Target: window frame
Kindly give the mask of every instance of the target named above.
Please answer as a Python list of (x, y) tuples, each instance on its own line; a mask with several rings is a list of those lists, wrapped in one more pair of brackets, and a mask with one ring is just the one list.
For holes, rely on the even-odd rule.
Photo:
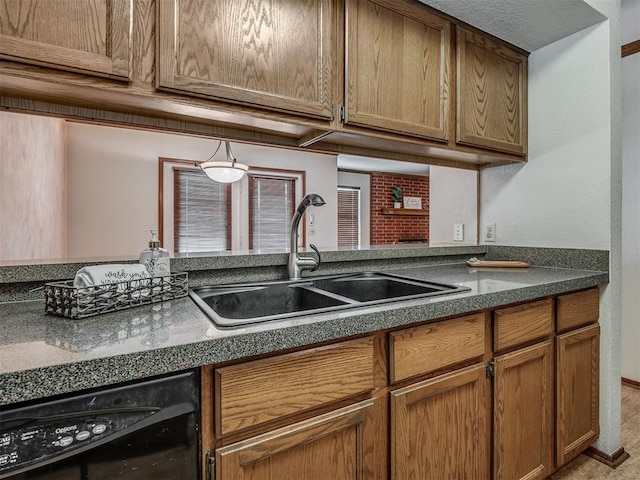
[[(249, 219), (249, 208), (248, 179), (249, 175), (256, 174), (287, 177), (295, 179), (295, 206), (306, 196), (306, 171), (255, 166), (250, 166), (248, 174), (241, 180), (231, 184), (231, 217), (229, 223), (231, 231), (231, 251), (248, 251), (250, 226)], [(173, 201), (173, 185), (172, 168), (176, 166), (197, 169), (200, 161), (180, 159), (167, 157), (158, 157), (158, 235), (162, 246), (174, 254), (175, 250), (172, 239), (174, 230), (173, 217), (174, 206)], [(303, 221), (300, 238), (301, 243), (306, 246), (306, 226)]]
[[(246, 219), (240, 233), (242, 249), (250, 250), (250, 241), (252, 225), (251, 212), (250, 204), (251, 200), (249, 192), (249, 177), (254, 176), (260, 176), (293, 179), (295, 188), (294, 205), (294, 210), (299, 203), (306, 194), (306, 172), (301, 170), (280, 169), (264, 167), (251, 167), (245, 178), (240, 182), (240, 187), (244, 192), (246, 188), (247, 195), (242, 195), (240, 201), (242, 210), (247, 212)], [(300, 240), (303, 244), (306, 244), (306, 226), (302, 225)], [(287, 237), (291, 234), (287, 229)]]
[[(337, 223), (337, 227), (336, 231), (337, 235), (337, 246), (340, 247), (355, 249), (359, 249), (362, 244), (362, 190), (360, 186), (346, 185), (338, 185), (337, 190), (338, 202), (336, 214)], [(340, 242), (341, 237), (339, 228), (340, 224), (341, 203), (339, 197), (341, 189), (343, 191), (357, 191), (357, 245), (341, 245)]]
[[(206, 251), (179, 252), (179, 226), (177, 228), (180, 208), (176, 204), (176, 198), (178, 194), (177, 185), (178, 187), (178, 176), (180, 172), (191, 172), (203, 175), (208, 182), (217, 183), (208, 178), (204, 172), (197, 168), (191, 168), (180, 166), (172, 166), (173, 180), (173, 223), (173, 252), (175, 256), (182, 256), (192, 254), (206, 253)], [(232, 243), (232, 189), (230, 184), (218, 184), (214, 186), (221, 188), (223, 191), (222, 193), (225, 198), (225, 210), (223, 219), (226, 220), (226, 231), (225, 240), (226, 248), (222, 249), (213, 248), (207, 251), (213, 252), (230, 250)]]
[[(289, 201), (290, 219), (295, 211), (296, 205), (296, 178), (285, 176), (281, 176), (253, 173), (248, 176), (248, 203), (249, 207), (248, 211), (249, 227), (248, 245), (250, 250), (271, 250), (267, 247), (255, 247), (255, 227), (254, 222), (256, 214), (254, 207), (254, 201), (256, 197), (256, 192), (255, 183), (257, 179), (281, 181), (289, 183), (292, 187), (293, 193), (290, 197)], [(289, 241), (290, 231), (285, 231), (283, 236), (286, 245), (290, 248)]]

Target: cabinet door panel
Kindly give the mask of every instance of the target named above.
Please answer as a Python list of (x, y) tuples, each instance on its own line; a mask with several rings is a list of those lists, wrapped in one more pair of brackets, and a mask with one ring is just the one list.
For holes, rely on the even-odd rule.
[(374, 456), (373, 400), (368, 400), (348, 407), (224, 447), (216, 450), (216, 478), (227, 480), (352, 480), (368, 480), (374, 478)]
[(526, 154), (527, 136), (527, 57), (505, 47), (486, 36), (458, 27), (457, 58), (458, 77), (457, 130), (457, 142), (464, 144), (517, 154)]
[(599, 432), (599, 325), (596, 324), (558, 336), (557, 341), (557, 426), (556, 462), (559, 466), (569, 462), (597, 440)]
[(494, 480), (543, 479), (552, 473), (553, 439), (553, 350), (552, 341), (551, 340), (495, 358), (494, 424)]
[(502, 351), (549, 337), (554, 334), (553, 299), (549, 298), (540, 301), (494, 310), (494, 351)]
[(470, 367), (398, 390), (391, 393), (391, 476), (392, 480), (419, 479), (450, 479), (483, 480), (489, 477), (489, 453), (490, 435), (488, 418), (490, 383), (485, 376), (485, 364)]
[(25, 63), (41, 65), (126, 80), (130, 80), (132, 60), (131, 56), (132, 0), (2, 0), (3, 13), (0, 17), (0, 57)]
[(345, 123), (370, 127), (441, 140), (447, 140), (449, 127), (450, 45), (450, 24), (445, 20), (430, 14), (417, 6), (404, 2), (391, 2), (387, 0), (348, 0), (346, 14), (346, 107)]
[(374, 351), (372, 338), (368, 337), (297, 352), (215, 369), (216, 424), (217, 432), (222, 435), (306, 411), (356, 395), (372, 391), (374, 384)]
[(333, 3), (329, 0), (282, 0), (274, 3), (264, 0), (159, 0), (159, 52), (158, 87), (206, 96), (329, 118), (332, 113), (332, 81), (335, 44), (333, 28)]
[(577, 327), (596, 322), (599, 317), (599, 290), (597, 287), (591, 289), (564, 295), (557, 297), (557, 328), (559, 332), (575, 329)]
[(464, 362), (481, 358), (485, 351), (485, 317), (483, 313), (479, 313), (413, 328), (393, 332), (389, 334), (390, 352), (390, 381), (394, 383), (411, 377), (429, 373)]

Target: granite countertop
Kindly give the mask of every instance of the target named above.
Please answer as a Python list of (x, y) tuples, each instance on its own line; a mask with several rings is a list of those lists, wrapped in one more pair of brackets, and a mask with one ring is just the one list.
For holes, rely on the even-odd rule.
[(43, 301), (26, 301), (0, 304), (0, 405), (24, 401), (177, 371), (209, 364), (214, 364), (411, 324), (417, 322), (484, 309), (608, 283), (608, 272), (546, 267), (531, 267), (527, 269), (472, 269), (463, 263), (384, 270), (393, 273), (438, 282), (459, 284), (471, 288), (469, 292), (349, 309), (230, 329), (216, 328), (189, 297), (79, 320), (72, 320), (43, 314)]

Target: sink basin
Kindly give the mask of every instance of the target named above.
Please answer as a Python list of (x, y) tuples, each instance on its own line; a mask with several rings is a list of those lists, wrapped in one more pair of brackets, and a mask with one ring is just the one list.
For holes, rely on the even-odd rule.
[(204, 287), (196, 287), (191, 290), (219, 317), (233, 321), (253, 318), (257, 316), (266, 319), (274, 317), (280, 317), (294, 313), (329, 308), (346, 304), (347, 302), (315, 291), (307, 288), (303, 285), (292, 284), (288, 283), (263, 284), (258, 286), (250, 286), (231, 288), (210, 286)]
[(313, 281), (313, 286), (324, 291), (340, 295), (361, 302), (370, 302), (382, 300), (394, 300), (392, 299), (445, 293), (458, 288), (451, 285), (443, 285), (430, 282), (417, 281), (379, 273), (363, 273), (352, 275), (321, 279)]
[(259, 322), (282, 319), (303, 315), (424, 297), (454, 293), (471, 290), (467, 287), (424, 281), (390, 274), (366, 272), (362, 273), (328, 276), (295, 281), (279, 281), (231, 285), (194, 287), (189, 290), (189, 295), (214, 323), (223, 327), (232, 327)]

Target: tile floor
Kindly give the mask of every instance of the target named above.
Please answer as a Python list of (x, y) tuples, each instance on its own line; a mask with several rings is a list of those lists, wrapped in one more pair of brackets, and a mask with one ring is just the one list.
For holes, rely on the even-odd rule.
[(622, 444), (626, 452), (630, 454), (629, 458), (615, 470), (583, 454), (552, 476), (548, 480), (599, 480), (604, 479), (640, 480), (640, 389), (622, 385), (622, 421), (621, 434)]

